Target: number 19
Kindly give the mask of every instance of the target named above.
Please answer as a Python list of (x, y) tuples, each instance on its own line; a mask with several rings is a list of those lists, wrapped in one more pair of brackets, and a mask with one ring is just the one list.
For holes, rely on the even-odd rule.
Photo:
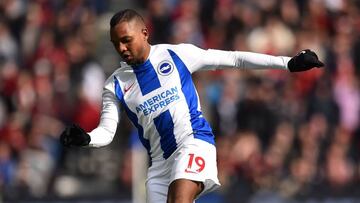
[(193, 164), (194, 160), (195, 157), (195, 163), (198, 167), (195, 170), (195, 171), (200, 172), (205, 168), (205, 161), (202, 157), (198, 156), (194, 157), (196, 156), (192, 153), (190, 153), (189, 156), (188, 169), (192, 169)]

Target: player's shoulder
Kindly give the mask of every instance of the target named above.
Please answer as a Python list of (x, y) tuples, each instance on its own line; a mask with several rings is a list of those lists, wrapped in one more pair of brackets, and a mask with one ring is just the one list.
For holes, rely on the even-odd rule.
[(199, 49), (200, 48), (192, 44), (188, 43), (181, 43), (179, 44), (160, 44), (152, 45), (152, 48), (154, 51), (159, 50), (170, 50), (180, 52), (186, 52), (190, 50), (197, 49)]
[(124, 79), (125, 81), (127, 77), (130, 76), (131, 73), (133, 73), (133, 68), (132, 70), (131, 66), (124, 62), (120, 62), (120, 66), (107, 78), (105, 82), (105, 86), (107, 86), (112, 84), (116, 81), (114, 80), (118, 80), (118, 82), (123, 82)]

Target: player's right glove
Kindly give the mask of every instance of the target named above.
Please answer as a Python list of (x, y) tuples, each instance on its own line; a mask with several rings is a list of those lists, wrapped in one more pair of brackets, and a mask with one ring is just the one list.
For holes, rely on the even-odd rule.
[(308, 49), (307, 49), (298, 53), (296, 56), (292, 57), (288, 63), (288, 68), (290, 72), (296, 72), (305, 71), (311, 69), (315, 67), (321, 67), (325, 65), (319, 60), (317, 55), (312, 51)]
[(66, 127), (65, 129), (60, 136), (60, 140), (61, 144), (68, 147), (71, 146), (88, 146), (91, 140), (90, 136), (79, 126), (75, 124), (73, 124), (71, 125)]

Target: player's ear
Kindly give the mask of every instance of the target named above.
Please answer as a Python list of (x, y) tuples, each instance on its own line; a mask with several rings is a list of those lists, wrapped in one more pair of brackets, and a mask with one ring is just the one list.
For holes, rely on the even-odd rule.
[(147, 28), (143, 28), (142, 30), (142, 34), (143, 34), (145, 40), (147, 40), (149, 36), (149, 33)]

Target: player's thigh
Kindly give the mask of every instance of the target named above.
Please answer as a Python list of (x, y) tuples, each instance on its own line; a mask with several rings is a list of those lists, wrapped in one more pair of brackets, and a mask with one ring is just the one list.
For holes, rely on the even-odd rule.
[(155, 161), (153, 160), (152, 164), (148, 170), (147, 176), (146, 187), (147, 199), (147, 203), (165, 203), (167, 199), (168, 188), (170, 183), (171, 168), (173, 163), (172, 160), (157, 160)]
[(167, 199), (168, 187), (168, 182), (166, 181), (155, 181), (151, 180), (146, 183), (146, 195), (147, 203), (165, 203)]
[(175, 180), (170, 184), (168, 192), (167, 203), (190, 203), (194, 202), (195, 199), (198, 194), (200, 194), (203, 189), (203, 184), (204, 183), (185, 179), (178, 179), (176, 180)]

